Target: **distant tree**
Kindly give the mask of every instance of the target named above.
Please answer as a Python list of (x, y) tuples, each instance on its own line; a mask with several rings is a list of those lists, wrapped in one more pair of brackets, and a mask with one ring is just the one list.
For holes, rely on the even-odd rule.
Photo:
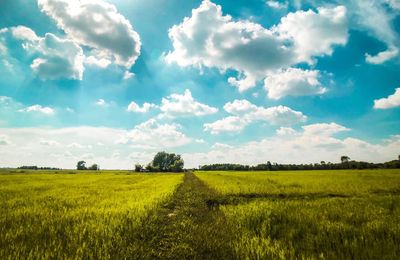
[(86, 170), (87, 169), (86, 166), (86, 162), (84, 161), (79, 161), (77, 164), (77, 170)]
[(135, 172), (141, 172), (143, 170), (143, 166), (140, 164), (136, 164), (135, 167)]
[(179, 172), (183, 171), (184, 163), (184, 162), (180, 155), (177, 155), (173, 153), (159, 152), (158, 152), (153, 159), (149, 168), (151, 168), (150, 171), (157, 171), (168, 172), (170, 171)]
[(100, 168), (98, 164), (94, 164), (87, 169), (90, 170), (96, 171), (100, 170)]
[(350, 161), (350, 157), (343, 155), (345, 156), (341, 156), (341, 162), (342, 164), (347, 163)]

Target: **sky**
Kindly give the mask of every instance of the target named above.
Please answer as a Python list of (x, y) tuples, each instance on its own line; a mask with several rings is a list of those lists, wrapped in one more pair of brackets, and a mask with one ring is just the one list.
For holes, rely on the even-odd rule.
[(159, 150), (181, 154), (187, 167), (216, 163), (239, 163), (253, 165), (266, 162), (293, 163), (339, 162), (343, 154), (355, 160), (382, 162), (396, 159), (400, 152), (400, 0), (329, 0), (324, 1), (304, 0), (271, 1), (261, 0), (185, 0), (106, 0), (5, 0), (0, 2), (0, 167), (15, 167), (23, 165), (74, 168), (79, 160), (99, 164), (102, 169), (132, 169), (136, 163), (148, 163)]

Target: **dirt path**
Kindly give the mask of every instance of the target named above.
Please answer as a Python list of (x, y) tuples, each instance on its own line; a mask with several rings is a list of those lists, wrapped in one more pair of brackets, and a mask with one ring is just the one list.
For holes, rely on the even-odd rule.
[(128, 245), (128, 255), (133, 258), (148, 259), (230, 259), (234, 258), (231, 247), (231, 241), (235, 236), (225, 223), (224, 215), (216, 207), (210, 207), (208, 202), (219, 196), (218, 194), (207, 186), (192, 173), (186, 173), (183, 181), (170, 201), (162, 207), (151, 213), (137, 232), (136, 236), (139, 236), (140, 246), (137, 243)]

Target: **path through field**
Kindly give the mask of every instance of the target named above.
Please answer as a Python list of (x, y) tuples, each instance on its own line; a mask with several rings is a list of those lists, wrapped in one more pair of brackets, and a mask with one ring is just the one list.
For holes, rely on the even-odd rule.
[(178, 188), (173, 198), (165, 205), (151, 214), (148, 219), (144, 221), (142, 226), (137, 232), (140, 237), (141, 245), (134, 245), (130, 252), (140, 258), (181, 259), (207, 259), (211, 258), (216, 259), (233, 259), (230, 241), (235, 237), (231, 230), (226, 227), (224, 216), (218, 209), (208, 205), (206, 203), (219, 195), (207, 186), (192, 173), (186, 173), (182, 184)]

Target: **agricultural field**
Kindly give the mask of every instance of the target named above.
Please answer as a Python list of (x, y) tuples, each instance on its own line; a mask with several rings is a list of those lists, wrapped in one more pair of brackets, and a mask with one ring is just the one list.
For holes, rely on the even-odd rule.
[(54, 171), (2, 170), (0, 174), (0, 259), (52, 258), (75, 259), (296, 259), (309, 259), (396, 259), (400, 253), (400, 170), (366, 170), (267, 172), (188, 172), (184, 174), (136, 173), (125, 171)]
[(177, 187), (182, 181), (183, 174), (127, 174), (127, 172), (112, 172), (68, 174), (76, 171), (44, 172), (39, 173), (27, 171), (12, 173), (5, 171), (0, 171), (0, 259), (52, 258), (59, 259), (71, 258), (76, 259), (106, 259), (124, 254), (127, 240), (138, 239), (135, 232), (150, 211), (171, 197)]
[(234, 254), (240, 258), (263, 259), (268, 258), (279, 259), (295, 258), (362, 259), (396, 259), (400, 254), (400, 170), (380, 170), (348, 171), (338, 171), (271, 172), (197, 172), (196, 175), (209, 186), (218, 192), (220, 196), (210, 202), (222, 211), (228, 223), (237, 235), (233, 244)]

